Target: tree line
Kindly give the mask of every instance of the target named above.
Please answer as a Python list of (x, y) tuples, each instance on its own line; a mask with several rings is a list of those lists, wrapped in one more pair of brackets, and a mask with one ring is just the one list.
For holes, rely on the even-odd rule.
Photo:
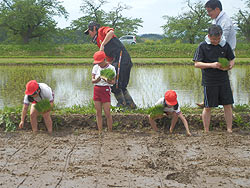
[[(116, 35), (119, 37), (123, 35), (130, 34), (136, 35), (139, 27), (142, 27), (143, 20), (140, 18), (124, 17), (123, 12), (132, 8), (125, 4), (119, 3), (108, 11), (103, 10), (103, 6), (108, 3), (108, 1), (102, 0), (82, 0), (81, 11), (82, 17), (72, 21), (70, 26), (62, 29), (57, 27), (57, 24), (54, 18), (56, 16), (67, 18), (69, 14), (59, 0), (0, 0), (0, 43), (5, 44), (13, 43), (14, 44), (21, 43), (25, 44), (32, 43), (44, 43), (67, 44), (80, 44), (88, 42), (88, 38), (83, 36), (83, 31), (87, 28), (89, 21), (96, 21), (102, 25), (109, 26), (115, 29)], [(210, 18), (207, 15), (204, 5), (201, 1), (191, 4), (189, 0), (185, 1), (189, 10), (175, 17), (171, 16), (163, 16), (166, 22), (162, 27), (164, 34), (164, 40), (170, 42), (180, 41), (193, 44), (203, 40), (206, 34), (208, 26), (211, 22)], [(240, 9), (234, 17), (238, 35), (244, 41), (250, 41), (250, 0), (245, 0), (246, 7)]]

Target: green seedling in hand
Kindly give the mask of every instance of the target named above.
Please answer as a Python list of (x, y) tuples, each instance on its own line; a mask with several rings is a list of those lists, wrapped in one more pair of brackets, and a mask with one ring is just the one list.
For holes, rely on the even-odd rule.
[(152, 107), (151, 106), (148, 110), (148, 113), (152, 119), (156, 118), (156, 117), (161, 115), (165, 112), (163, 111), (164, 109), (163, 105), (157, 105)]
[(48, 111), (51, 110), (51, 105), (49, 100), (48, 99), (44, 99), (42, 100), (37, 103), (36, 102), (35, 108), (38, 112), (43, 113)]
[(224, 58), (219, 58), (218, 60), (221, 65), (222, 68), (224, 69), (229, 67), (229, 63), (228, 59)]
[(104, 69), (103, 71), (102, 69), (100, 73), (101, 77), (107, 78), (105, 79), (110, 80), (114, 79), (115, 75), (115, 72), (111, 69)]

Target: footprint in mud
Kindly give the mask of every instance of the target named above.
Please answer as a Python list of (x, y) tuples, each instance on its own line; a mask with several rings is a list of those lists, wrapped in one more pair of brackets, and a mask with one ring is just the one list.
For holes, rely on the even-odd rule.
[(166, 177), (167, 180), (174, 180), (178, 182), (179, 183), (187, 184), (191, 183), (190, 176), (190, 174), (189, 173), (173, 172), (175, 173), (168, 174)]

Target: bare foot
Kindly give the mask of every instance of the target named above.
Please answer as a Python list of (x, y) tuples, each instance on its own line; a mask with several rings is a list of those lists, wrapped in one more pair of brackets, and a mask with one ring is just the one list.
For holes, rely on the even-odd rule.
[(227, 129), (228, 134), (229, 133), (232, 133), (233, 132), (232, 129)]

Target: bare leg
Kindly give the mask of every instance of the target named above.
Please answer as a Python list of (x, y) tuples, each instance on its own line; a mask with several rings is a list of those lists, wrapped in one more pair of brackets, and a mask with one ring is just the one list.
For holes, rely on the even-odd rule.
[(229, 105), (223, 105), (224, 109), (224, 114), (227, 126), (227, 131), (230, 133), (232, 133), (232, 106), (231, 104)]
[(43, 117), (45, 122), (46, 128), (47, 126), (48, 133), (52, 133), (53, 126), (52, 125), (52, 120), (50, 114), (50, 112), (47, 112), (43, 114)]
[(102, 123), (102, 103), (99, 101), (94, 101), (95, 106), (96, 110), (96, 117), (99, 134), (100, 133), (102, 132), (102, 126), (103, 128)]
[(174, 128), (176, 124), (178, 119), (178, 115), (174, 112), (172, 113), (172, 117), (170, 129), (170, 133), (172, 133)]
[(35, 108), (34, 106), (36, 105), (34, 104), (31, 105), (30, 114), (30, 119), (32, 130), (35, 134), (38, 130), (37, 123), (37, 117), (39, 113), (38, 112)]
[(109, 132), (110, 131), (112, 131), (112, 122), (113, 124), (112, 116), (110, 112), (110, 107), (111, 103), (109, 102), (105, 103), (103, 103), (104, 112), (107, 119), (107, 124)]
[(202, 117), (204, 129), (205, 132), (209, 132), (210, 121), (211, 117), (211, 108), (204, 108), (202, 113)]
[(147, 117), (149, 118), (149, 122), (153, 130), (157, 132), (158, 130), (155, 120), (150, 117), (150, 115)]

